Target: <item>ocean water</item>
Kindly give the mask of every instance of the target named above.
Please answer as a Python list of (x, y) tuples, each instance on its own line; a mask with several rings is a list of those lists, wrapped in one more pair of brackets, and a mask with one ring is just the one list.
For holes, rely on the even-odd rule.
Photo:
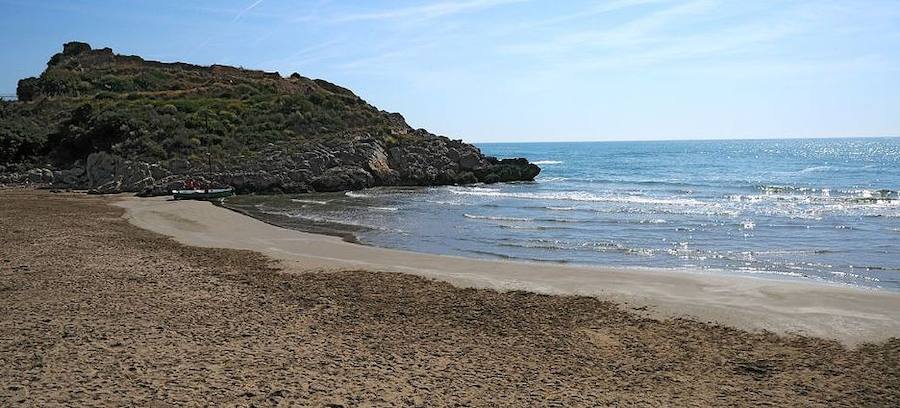
[(860, 139), (482, 144), (482, 152), (500, 157), (527, 157), (544, 169), (536, 182), (421, 188), (377, 188), (354, 192), (289, 196), (242, 196), (229, 199), (225, 204), (279, 225), (315, 232), (340, 232), (352, 234), (364, 244), (442, 254), (544, 262), (707, 270), (715, 272), (817, 280), (900, 291), (900, 138)]

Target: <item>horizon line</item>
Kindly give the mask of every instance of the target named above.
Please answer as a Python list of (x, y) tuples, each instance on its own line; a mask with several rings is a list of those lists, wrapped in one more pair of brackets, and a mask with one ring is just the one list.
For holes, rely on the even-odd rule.
[(540, 140), (518, 141), (465, 141), (474, 144), (529, 144), (552, 143), (605, 143), (628, 142), (677, 142), (730, 141), (759, 141), (772, 140), (776, 141), (781, 140), (815, 140), (830, 139), (834, 140), (843, 139), (895, 139), (900, 138), (900, 135), (869, 135), (865, 136), (824, 136), (802, 137), (752, 137), (730, 138), (684, 138), (662, 139), (612, 139), (590, 140), (552, 140), (544, 141)]

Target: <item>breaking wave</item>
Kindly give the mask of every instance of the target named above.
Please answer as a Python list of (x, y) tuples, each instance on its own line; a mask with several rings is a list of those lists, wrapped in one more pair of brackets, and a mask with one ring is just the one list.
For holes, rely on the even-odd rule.
[(587, 202), (604, 202), (623, 203), (690, 206), (691, 205), (704, 205), (704, 202), (689, 198), (657, 198), (644, 196), (630, 195), (599, 195), (582, 191), (552, 192), (525, 193), (523, 192), (506, 192), (497, 190), (483, 189), (459, 188), (451, 188), (450, 191), (455, 194), (479, 196), (512, 198), (532, 200), (545, 200), (564, 201)]
[(499, 216), (492, 216), (476, 215), (465, 213), (467, 214), (463, 214), (465, 218), (485, 220), (502, 221), (523, 222), (534, 221), (534, 219), (530, 218), (509, 217)]
[(359, 192), (355, 191), (346, 191), (345, 196), (353, 198), (369, 198), (373, 197), (373, 195)]
[(318, 200), (302, 199), (298, 199), (294, 198), (296, 199), (291, 199), (292, 202), (307, 204), (311, 204), (324, 205), (328, 204), (331, 201), (327, 200)]

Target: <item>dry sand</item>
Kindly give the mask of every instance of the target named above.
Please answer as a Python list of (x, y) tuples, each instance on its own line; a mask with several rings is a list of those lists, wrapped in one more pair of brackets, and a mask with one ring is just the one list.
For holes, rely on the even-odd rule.
[[(433, 258), (433, 268), (423, 268), (428, 257), (342, 244), (336, 240), (277, 229), (201, 203), (138, 202), (129, 200), (131, 222), (143, 225), (161, 217), (179, 240), (252, 247), (278, 256), (279, 262), (252, 251), (187, 246), (125, 222), (122, 209), (107, 205), (112, 199), (14, 189), (0, 191), (0, 406), (209, 406), (291, 405), (312, 406), (759, 406), (900, 406), (900, 339), (848, 348), (837, 341), (748, 331), (683, 319), (660, 320), (641, 316), (595, 297), (542, 295), (528, 292), (466, 289), (408, 274), (360, 271), (312, 272), (321, 268), (333, 271), (350, 266), (382, 267), (397, 262), (397, 269), (479, 286), (509, 287), (502, 264)], [(812, 289), (837, 300), (808, 299), (815, 309), (866, 304), (855, 312), (864, 320), (891, 313), (864, 301), (867, 295), (885, 302), (896, 301), (882, 293), (822, 287)], [(676, 278), (640, 294), (638, 284), (630, 289), (648, 301), (681, 284)], [(749, 303), (750, 310), (777, 300), (765, 283), (747, 284), (763, 298)], [(215, 235), (222, 220), (232, 223), (224, 228), (248, 235), (245, 241)], [(691, 289), (704, 302), (721, 303), (701, 294), (725, 289), (713, 284), (713, 289)], [(626, 275), (607, 282), (625, 297)], [(458, 275), (447, 275), (446, 262), (459, 262)], [(523, 265), (525, 276), (552, 281)], [(529, 279), (519, 279), (517, 285), (540, 287)], [(544, 289), (565, 292), (573, 283)], [(359, 259), (362, 254), (378, 254), (374, 259)], [(677, 297), (661, 297), (676, 306)], [(801, 310), (795, 317), (810, 320)], [(573, 271), (566, 279), (581, 277)]]

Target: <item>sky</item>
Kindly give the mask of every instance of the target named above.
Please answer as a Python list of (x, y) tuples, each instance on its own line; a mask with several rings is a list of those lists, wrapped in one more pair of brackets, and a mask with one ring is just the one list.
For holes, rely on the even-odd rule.
[(17, 79), (38, 75), (64, 42), (77, 40), (150, 59), (204, 64), (225, 64), (325, 79), (346, 87), (381, 109), (402, 113), (411, 126), (472, 142), (775, 138), (866, 136), (900, 136), (900, 0), (681, 0), (489, 0), (347, 1), (325, 0), (108, 0), (0, 0), (0, 94), (15, 94)]

